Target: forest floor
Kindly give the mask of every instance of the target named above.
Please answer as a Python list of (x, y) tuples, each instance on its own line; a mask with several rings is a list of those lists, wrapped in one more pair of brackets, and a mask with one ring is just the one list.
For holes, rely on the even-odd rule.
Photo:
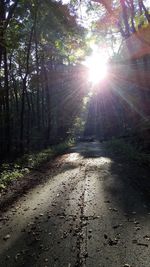
[[(104, 146), (106, 145), (96, 142), (84, 143), (78, 144), (69, 150), (67, 154), (58, 157), (37, 170), (27, 175), (26, 181), (19, 182), (11, 188), (9, 194), (1, 195), (1, 207), (3, 211), (0, 216), (0, 266), (3, 267), (31, 267), (35, 266), (40, 267), (71, 267), (75, 266), (82, 267), (126, 267), (150, 267), (150, 185), (148, 169), (132, 162), (123, 161), (119, 155), (115, 155)], [(7, 210), (4, 202), (8, 204)]]

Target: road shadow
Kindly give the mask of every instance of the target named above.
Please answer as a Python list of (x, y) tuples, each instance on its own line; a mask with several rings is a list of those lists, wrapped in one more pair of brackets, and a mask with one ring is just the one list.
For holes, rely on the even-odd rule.
[(5, 211), (6, 212), (10, 207), (13, 204), (20, 198), (34, 188), (36, 188), (38, 185), (46, 183), (49, 180), (60, 173), (63, 173), (69, 170), (71, 170), (77, 168), (77, 164), (76, 163), (68, 162), (61, 161), (61, 156), (60, 156), (49, 162), (45, 163), (42, 164), (39, 168), (31, 170), (31, 172), (20, 179), (12, 181), (8, 188), (2, 192), (1, 191), (0, 206), (0, 210), (1, 212)]
[[(0, 256), (0, 266), (7, 267), (15, 267), (48, 266), (58, 267), (63, 266), (68, 266), (70, 261), (71, 266), (75, 266), (77, 257), (77, 250), (74, 250), (76, 244), (77, 234), (76, 230), (79, 222), (76, 214), (78, 210), (73, 209), (73, 214), (68, 214), (68, 199), (72, 196), (73, 192), (78, 186), (81, 181), (79, 174), (76, 178), (72, 179), (71, 183), (68, 191), (67, 185), (61, 186), (58, 189), (51, 203), (46, 202), (46, 207), (42, 210), (42, 214), (38, 213), (38, 216), (34, 216), (29, 220), (27, 216), (27, 219), (29, 222), (26, 227), (22, 229), (22, 231), (17, 233), (16, 238)], [(76, 168), (76, 164), (70, 163), (65, 163), (59, 171), (55, 172), (55, 175), (61, 174)], [(77, 205), (77, 209), (80, 210), (80, 206)], [(59, 180), (61, 184), (61, 177), (60, 176)], [(2, 242), (5, 243), (4, 239)]]
[[(81, 177), (84, 178), (77, 175), (73, 180), (69, 191), (64, 187), (60, 188), (53, 200), (53, 205), (47, 206), (43, 212), (42, 216), (39, 215), (37, 218), (32, 218), (29, 225), (21, 233), (17, 233), (17, 237), (15, 241), (13, 241), (10, 247), (1, 254), (0, 265), (4, 267), (18, 267), (23, 266), (27, 267), (32, 266), (54, 266), (52, 267), (68, 266), (68, 262), (75, 261), (76, 257), (76, 251), (70, 251), (70, 247), (75, 247), (76, 243), (76, 237), (73, 228), (77, 229), (78, 222), (74, 216), (70, 216), (66, 213), (67, 209), (65, 206), (66, 201), (80, 182)], [(68, 151), (68, 153), (74, 155), (79, 154), (82, 158), (77, 162), (66, 162), (61, 165), (59, 165), (57, 160), (56, 168), (54, 172), (47, 166), (47, 170), (44, 171), (44, 175), (47, 176), (43, 182), (43, 183), (55, 175), (73, 170), (79, 166), (83, 159), (86, 169), (86, 175), (88, 172), (96, 172), (100, 181), (99, 185), (102, 184), (104, 193), (113, 201), (113, 207), (127, 214), (129, 219), (134, 218), (136, 213), (137, 217), (143, 216), (148, 213), (150, 209), (149, 200), (149, 195), (146, 193), (150, 188), (146, 183), (142, 177), (148, 177), (146, 168), (136, 165), (135, 163), (123, 161), (119, 155), (117, 157), (114, 153), (107, 150), (104, 144), (100, 144), (97, 142), (92, 143), (79, 143)], [(102, 159), (104, 164), (99, 165)], [(41, 177), (43, 177), (43, 173), (41, 172)]]
[[(143, 166), (139, 166), (138, 163), (132, 161), (128, 161), (120, 155), (116, 155), (114, 152), (107, 149), (106, 143), (92, 142), (94, 143), (80, 143), (76, 148), (79, 152), (82, 157), (86, 159), (92, 159), (94, 165), (94, 160), (97, 165), (94, 171), (97, 171), (100, 178), (104, 175), (103, 181), (103, 185), (104, 195), (106, 191), (106, 193), (110, 195), (110, 199), (114, 198), (114, 205), (120, 209), (125, 213), (132, 217), (135, 211), (140, 216), (150, 211), (150, 183), (149, 174), (150, 172), (148, 167)], [(98, 159), (104, 159), (104, 163), (103, 167), (98, 165), (99, 163)], [(93, 171), (93, 167), (89, 166), (87, 171)], [(105, 175), (101, 174), (105, 171)], [(110, 158), (110, 161), (106, 160)]]

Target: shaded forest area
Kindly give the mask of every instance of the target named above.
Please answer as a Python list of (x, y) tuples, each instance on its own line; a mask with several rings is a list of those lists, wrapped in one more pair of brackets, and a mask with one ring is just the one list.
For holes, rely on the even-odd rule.
[[(18, 0), (11, 1), (1, 0), (0, 5), (0, 156), (4, 158), (10, 155), (16, 155), (35, 150), (39, 150), (64, 141), (72, 134), (75, 121), (80, 117), (83, 110), (83, 101), (90, 91), (90, 85), (86, 79), (86, 68), (81, 63), (86, 55), (90, 53), (91, 49), (89, 43), (93, 38), (97, 44), (109, 43), (112, 49), (109, 65), (109, 78), (97, 85), (86, 106), (86, 120), (84, 116), (84, 135), (93, 135), (102, 141), (113, 137), (130, 136), (134, 141), (135, 137), (138, 143), (142, 142), (143, 149), (149, 149), (150, 113), (150, 82), (149, 78), (150, 66), (150, 17), (148, 3), (142, 0), (101, 1), (97, 0), (87, 2), (69, 1), (67, 6), (60, 2), (55, 2), (46, 0), (42, 1), (34, 0), (30, 1)], [(91, 25), (91, 40), (87, 37), (89, 29), (85, 25), (85, 19), (78, 12), (82, 4), (87, 5), (86, 13), (88, 17), (92, 13), (99, 17)], [(119, 50), (115, 50), (116, 42), (120, 43)], [(81, 16), (84, 23), (79, 23)]]
[(76, 48), (85, 46), (80, 36), (84, 33), (82, 28), (77, 25), (74, 17), (70, 15), (68, 7), (49, 1), (0, 1), (0, 75), (0, 152), (1, 156), (8, 156), (9, 153), (21, 154), (30, 150), (41, 149), (64, 140), (70, 132), (74, 118), (79, 113), (83, 95), (82, 81), (73, 64), (72, 56), (73, 58)]

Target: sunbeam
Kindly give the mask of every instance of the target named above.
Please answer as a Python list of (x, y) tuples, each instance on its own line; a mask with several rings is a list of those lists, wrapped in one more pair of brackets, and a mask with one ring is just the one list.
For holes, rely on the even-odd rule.
[(88, 78), (89, 82), (90, 82), (94, 85), (98, 84), (98, 83), (106, 78), (108, 74), (108, 68), (107, 63), (108, 59), (106, 55), (97, 51), (93, 51), (92, 55), (86, 58), (86, 59), (83, 64), (88, 68)]

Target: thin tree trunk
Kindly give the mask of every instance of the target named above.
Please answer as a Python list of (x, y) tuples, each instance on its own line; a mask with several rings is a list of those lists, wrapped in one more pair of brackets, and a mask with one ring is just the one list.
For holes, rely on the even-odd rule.
[(125, 2), (125, 0), (120, 0), (120, 2), (122, 9), (123, 14), (123, 18), (125, 29), (126, 38), (130, 36), (130, 32), (128, 20), (127, 9)]
[(39, 63), (38, 48), (38, 42), (37, 38), (36, 25), (35, 26), (35, 44), (36, 60), (36, 65), (37, 81), (37, 98), (36, 105), (37, 109), (36, 107), (37, 113), (37, 124), (39, 131), (41, 127), (41, 120), (40, 105), (40, 90), (39, 86), (40, 88), (39, 83)]
[(7, 56), (7, 52), (5, 47), (4, 49), (4, 73), (5, 79), (4, 77), (5, 97), (6, 113), (5, 128), (6, 130), (5, 134), (6, 140), (6, 152), (9, 152), (10, 150), (11, 137), (10, 134), (10, 113), (9, 96), (9, 88), (8, 73)]
[(24, 148), (23, 142), (24, 138), (24, 117), (25, 101), (25, 93), (26, 81), (27, 80), (23, 79), (22, 98), (21, 108), (20, 127), (20, 149), (19, 149), (21, 153), (23, 152)]
[(46, 102), (47, 106), (47, 125), (46, 140), (46, 145), (49, 144), (50, 139), (51, 123), (51, 116), (50, 101), (50, 94), (48, 80), (46, 68), (44, 66), (44, 70), (45, 86), (46, 98), (47, 104)]
[[(26, 73), (23, 79), (23, 83), (22, 96), (22, 105), (21, 109), (20, 126), (20, 152), (23, 153), (24, 151), (24, 121), (25, 102), (25, 94), (27, 99), (28, 108), (30, 111), (30, 104), (27, 91), (27, 80), (29, 72), (29, 59), (31, 47), (32, 38), (33, 34), (33, 28), (32, 26), (30, 34), (29, 41), (27, 49), (26, 66)], [(28, 119), (30, 119), (29, 117)]]

